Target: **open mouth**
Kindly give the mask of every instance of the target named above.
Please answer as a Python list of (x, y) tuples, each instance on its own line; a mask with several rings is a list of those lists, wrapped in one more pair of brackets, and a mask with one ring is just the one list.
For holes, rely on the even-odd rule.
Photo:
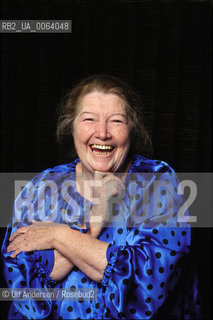
[(103, 145), (93, 144), (91, 145), (90, 146), (90, 147), (93, 153), (97, 154), (98, 155), (108, 155), (113, 151), (115, 147), (110, 145)]

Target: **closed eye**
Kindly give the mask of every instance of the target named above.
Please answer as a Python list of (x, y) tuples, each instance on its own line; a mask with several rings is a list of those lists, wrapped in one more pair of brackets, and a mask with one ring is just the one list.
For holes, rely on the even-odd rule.
[(84, 119), (84, 121), (93, 121), (95, 119), (91, 118), (88, 118)]
[(123, 123), (123, 121), (118, 119), (115, 119), (111, 121), (114, 123), (118, 123), (116, 124)]

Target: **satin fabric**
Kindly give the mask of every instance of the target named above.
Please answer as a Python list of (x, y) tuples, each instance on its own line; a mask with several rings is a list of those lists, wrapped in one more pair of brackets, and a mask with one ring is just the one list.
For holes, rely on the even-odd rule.
[[(30, 209), (35, 215), (34, 220), (43, 215), (43, 220), (52, 220), (59, 223), (67, 223), (72, 228), (76, 229), (80, 232), (87, 232), (89, 227), (88, 220), (92, 203), (85, 199), (76, 191), (75, 178), (75, 169), (78, 159), (71, 163), (48, 169), (39, 174), (28, 183), (15, 201), (13, 218), (7, 229), (2, 249), (2, 254), (4, 262), (4, 274), (9, 288), (69, 288), (73, 291), (83, 288), (97, 289), (97, 299), (93, 300), (79, 299), (68, 301), (53, 301), (49, 299), (42, 301), (12, 301), (10, 309), (8, 319), (146, 319), (155, 318), (194, 319), (199, 318), (199, 310), (197, 281), (192, 269), (188, 270), (187, 256), (190, 248), (190, 230), (189, 225), (177, 221), (178, 212), (182, 204), (182, 199), (178, 192), (178, 180), (174, 171), (169, 165), (162, 161), (150, 160), (139, 155), (135, 155), (125, 181), (126, 191), (122, 203), (113, 205), (112, 218), (107, 227), (102, 230), (99, 239), (108, 243), (107, 256), (108, 263), (101, 283), (97, 283), (89, 278), (80, 270), (76, 267), (61, 281), (56, 283), (50, 276), (54, 262), (54, 250), (47, 250), (31, 252), (22, 252), (13, 260), (6, 251), (10, 236), (20, 227), (29, 224), (26, 217), (30, 215)], [(44, 194), (44, 186), (52, 181), (57, 185), (57, 193), (45, 191), (44, 199), (39, 198)], [(21, 206), (31, 191), (33, 186), (36, 191), (33, 195), (33, 200), (28, 208)], [(62, 194), (62, 184), (71, 179), (73, 183), (66, 192)], [(160, 195), (156, 202), (155, 195), (158, 187), (157, 180), (164, 181), (159, 190)], [(77, 226), (83, 222), (86, 216), (87, 229), (82, 229)]]

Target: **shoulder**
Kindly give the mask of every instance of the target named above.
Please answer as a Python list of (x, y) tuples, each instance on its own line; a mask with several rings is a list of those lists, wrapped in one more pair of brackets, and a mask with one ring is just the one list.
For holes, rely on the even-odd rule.
[(31, 180), (29, 180), (25, 187), (29, 188), (31, 186), (38, 188), (39, 185), (44, 182), (54, 182), (59, 183), (60, 181), (63, 182), (66, 178), (70, 178), (70, 175), (75, 174), (75, 169), (76, 165), (79, 161), (79, 159), (77, 159), (70, 163), (57, 165), (51, 168), (48, 168), (35, 175)]
[(50, 177), (55, 175), (56, 174), (71, 173), (75, 173), (76, 164), (80, 161), (79, 159), (75, 159), (73, 162), (65, 164), (61, 164), (53, 167), (52, 168), (48, 168), (39, 173), (38, 176), (44, 176), (42, 175), (48, 176)]
[(64, 173), (68, 172), (75, 173), (75, 169), (76, 165), (80, 160), (79, 159), (75, 159), (73, 162), (65, 164), (62, 164), (55, 166), (52, 168), (45, 169), (45, 170), (40, 173), (44, 173), (47, 174), (47, 173), (51, 174), (56, 173)]
[(160, 173), (167, 172), (174, 173), (174, 171), (171, 166), (164, 161), (160, 160), (155, 160), (146, 158), (140, 155), (134, 155), (131, 167), (130, 168), (130, 172), (140, 172), (155, 173), (153, 172)]

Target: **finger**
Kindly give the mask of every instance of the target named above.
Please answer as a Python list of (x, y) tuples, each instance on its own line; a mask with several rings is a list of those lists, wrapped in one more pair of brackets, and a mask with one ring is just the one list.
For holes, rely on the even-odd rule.
[(109, 172), (105, 172), (95, 171), (94, 174), (94, 179), (97, 180), (102, 180), (104, 177), (109, 176), (114, 176), (113, 173)]
[[(121, 185), (118, 187), (124, 190), (122, 191), (125, 191), (125, 187), (122, 180), (116, 176), (112, 173), (108, 172), (100, 172), (96, 171), (95, 174), (95, 181), (100, 182), (101, 182), (101, 185), (98, 184), (99, 187), (103, 187), (101, 186), (105, 185), (104, 187), (106, 190), (106, 185), (109, 184), (110, 184), (110, 188), (112, 185), (112, 183)], [(97, 188), (97, 185), (96, 186)]]
[(125, 193), (125, 188), (122, 183), (118, 183), (117, 181), (114, 181), (107, 183), (105, 187), (105, 191), (108, 196), (111, 197), (119, 197), (120, 201), (122, 199)]
[(15, 238), (9, 245), (7, 248), (10, 248), (8, 249), (12, 248), (17, 245), (22, 243), (26, 238), (26, 234), (22, 234), (24, 235), (20, 235)]
[(18, 245), (17, 248), (13, 250), (14, 252), (9, 256), (14, 257), (19, 253), (22, 252), (22, 251), (27, 252), (33, 251), (33, 247), (31, 243), (29, 246), (29, 242), (24, 242), (26, 243), (22, 243), (19, 247)]
[(13, 251), (14, 250), (19, 247), (20, 247), (21, 244), (23, 244), (23, 241), (26, 241), (25, 235), (21, 236), (15, 237), (17, 238), (13, 240), (7, 248), (7, 252)]
[(123, 195), (124, 193), (123, 187), (122, 189), (118, 184), (112, 184), (111, 186), (107, 186), (106, 190), (105, 191), (108, 196), (108, 197), (112, 197), (119, 196), (119, 197)]
[(125, 186), (122, 180), (119, 178), (113, 175), (112, 177), (109, 176), (104, 178), (103, 180), (103, 184), (111, 183), (115, 183), (121, 188), (124, 190), (125, 190)]
[(105, 180), (110, 180), (121, 181), (119, 182), (123, 183), (122, 179), (120, 177), (110, 173), (110, 174), (105, 176), (104, 179)]
[(19, 250), (17, 250), (10, 255), (11, 258), (15, 258), (19, 253), (23, 251), (24, 250), (17, 249)]
[(115, 185), (112, 189), (112, 196), (114, 196), (118, 194), (118, 190), (116, 186)]
[[(99, 198), (100, 197), (104, 199), (108, 199), (113, 196), (122, 196), (125, 190), (125, 187), (123, 181), (118, 177), (113, 174), (114, 173), (108, 172), (100, 172), (96, 171), (95, 174), (95, 181), (99, 182), (100, 183), (101, 181), (101, 185), (97, 185), (102, 188), (98, 191)], [(96, 190), (94, 189), (93, 189), (94, 191)]]
[(10, 236), (9, 241), (13, 241), (15, 237), (19, 236), (18, 235), (26, 233), (29, 227), (30, 226), (24, 226), (26, 227), (22, 227), (18, 229), (14, 232), (12, 236)]

